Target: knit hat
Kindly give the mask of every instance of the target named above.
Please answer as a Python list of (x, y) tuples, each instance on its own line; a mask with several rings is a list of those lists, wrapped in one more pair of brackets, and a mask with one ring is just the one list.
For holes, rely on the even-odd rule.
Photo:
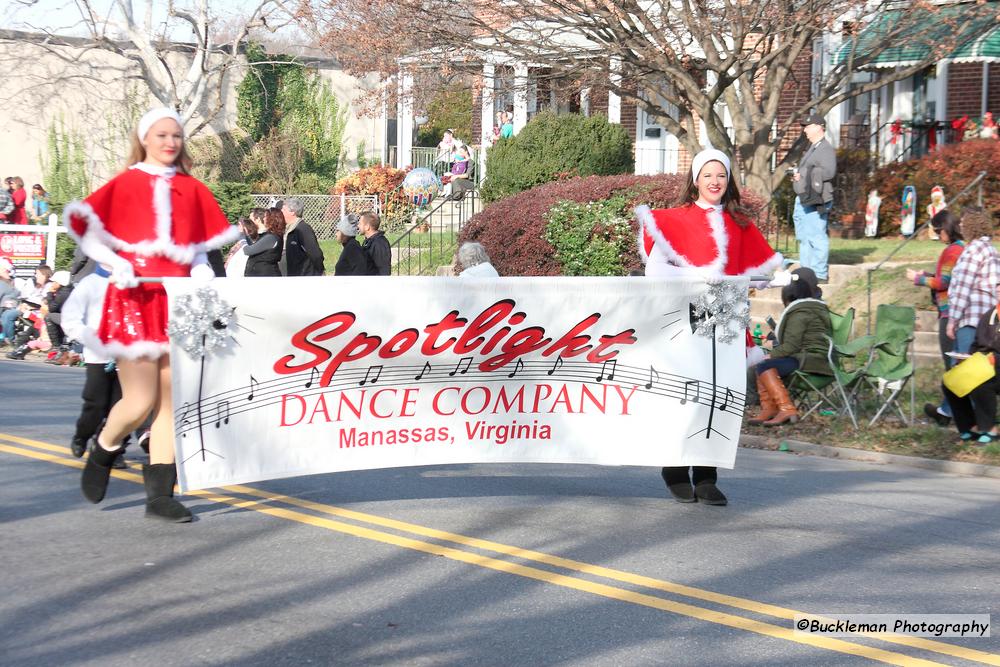
[(150, 110), (138, 121), (137, 134), (140, 141), (145, 141), (145, 138), (151, 127), (156, 122), (165, 118), (170, 118), (176, 121), (181, 127), (183, 132), (183, 123), (179, 115), (174, 109), (167, 107), (161, 107)]
[(723, 164), (726, 170), (728, 180), (731, 175), (731, 163), (729, 158), (726, 154), (719, 150), (714, 148), (708, 148), (698, 153), (692, 160), (692, 178), (696, 181), (701, 171), (705, 164), (711, 161), (717, 161)]
[(63, 286), (68, 286), (71, 282), (71, 277), (69, 271), (63, 270), (54, 272), (51, 278), (51, 281)]
[(340, 221), (337, 225), (336, 230), (344, 234), (349, 237), (353, 237), (359, 235), (359, 229), (358, 225), (359, 217), (353, 214), (349, 214), (342, 217)]

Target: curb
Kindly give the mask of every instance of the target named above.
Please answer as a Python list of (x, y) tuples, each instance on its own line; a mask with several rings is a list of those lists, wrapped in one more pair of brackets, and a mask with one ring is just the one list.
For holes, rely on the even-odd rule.
[[(987, 477), (1000, 479), (1000, 466), (933, 459), (817, 444), (788, 439), (780, 440), (780, 444), (786, 446), (788, 452), (886, 465), (899, 465), (961, 475)], [(741, 434), (740, 447), (745, 443), (755, 448), (769, 449), (776, 441), (762, 436)], [(787, 451), (779, 449), (770, 451)]]

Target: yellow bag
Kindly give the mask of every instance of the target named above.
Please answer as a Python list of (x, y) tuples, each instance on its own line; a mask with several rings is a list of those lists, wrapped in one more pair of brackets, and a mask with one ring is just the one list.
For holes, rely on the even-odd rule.
[(966, 396), (974, 389), (995, 376), (995, 367), (988, 356), (980, 352), (976, 352), (943, 374), (943, 382), (946, 387), (960, 398)]

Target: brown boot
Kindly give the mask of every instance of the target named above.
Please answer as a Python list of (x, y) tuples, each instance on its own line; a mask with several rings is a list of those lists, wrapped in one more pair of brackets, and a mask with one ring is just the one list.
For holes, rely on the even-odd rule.
[(766, 426), (776, 426), (787, 423), (797, 423), (799, 415), (777, 370), (772, 367), (757, 376), (759, 380), (764, 386), (777, 407), (777, 414), (771, 419), (763, 423)]
[(753, 425), (759, 425), (775, 417), (778, 413), (778, 409), (775, 403), (762, 380), (759, 374), (756, 378), (757, 391), (759, 396), (761, 409), (757, 416), (748, 420), (748, 424)]

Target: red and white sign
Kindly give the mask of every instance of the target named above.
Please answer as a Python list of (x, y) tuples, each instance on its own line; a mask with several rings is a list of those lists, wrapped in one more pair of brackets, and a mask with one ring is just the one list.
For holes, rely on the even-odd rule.
[[(389, 467), (490, 462), (535, 462), (657, 466), (686, 465), (733, 467), (744, 409), (745, 336), (726, 343), (694, 333), (690, 304), (708, 288), (695, 278), (488, 278), (314, 278), (217, 279), (210, 285), (235, 312), (230, 348), (200, 360), (191, 359), (175, 341), (171, 352), (178, 469), (181, 488), (189, 490), (316, 473)], [(165, 280), (173, 308), (178, 296), (195, 291), (190, 279)], [(745, 291), (747, 280), (732, 279)]]
[(33, 275), (34, 268), (46, 259), (45, 246), (45, 235), (33, 233), (0, 233), (0, 255), (10, 260), (15, 267), (17, 276)]

